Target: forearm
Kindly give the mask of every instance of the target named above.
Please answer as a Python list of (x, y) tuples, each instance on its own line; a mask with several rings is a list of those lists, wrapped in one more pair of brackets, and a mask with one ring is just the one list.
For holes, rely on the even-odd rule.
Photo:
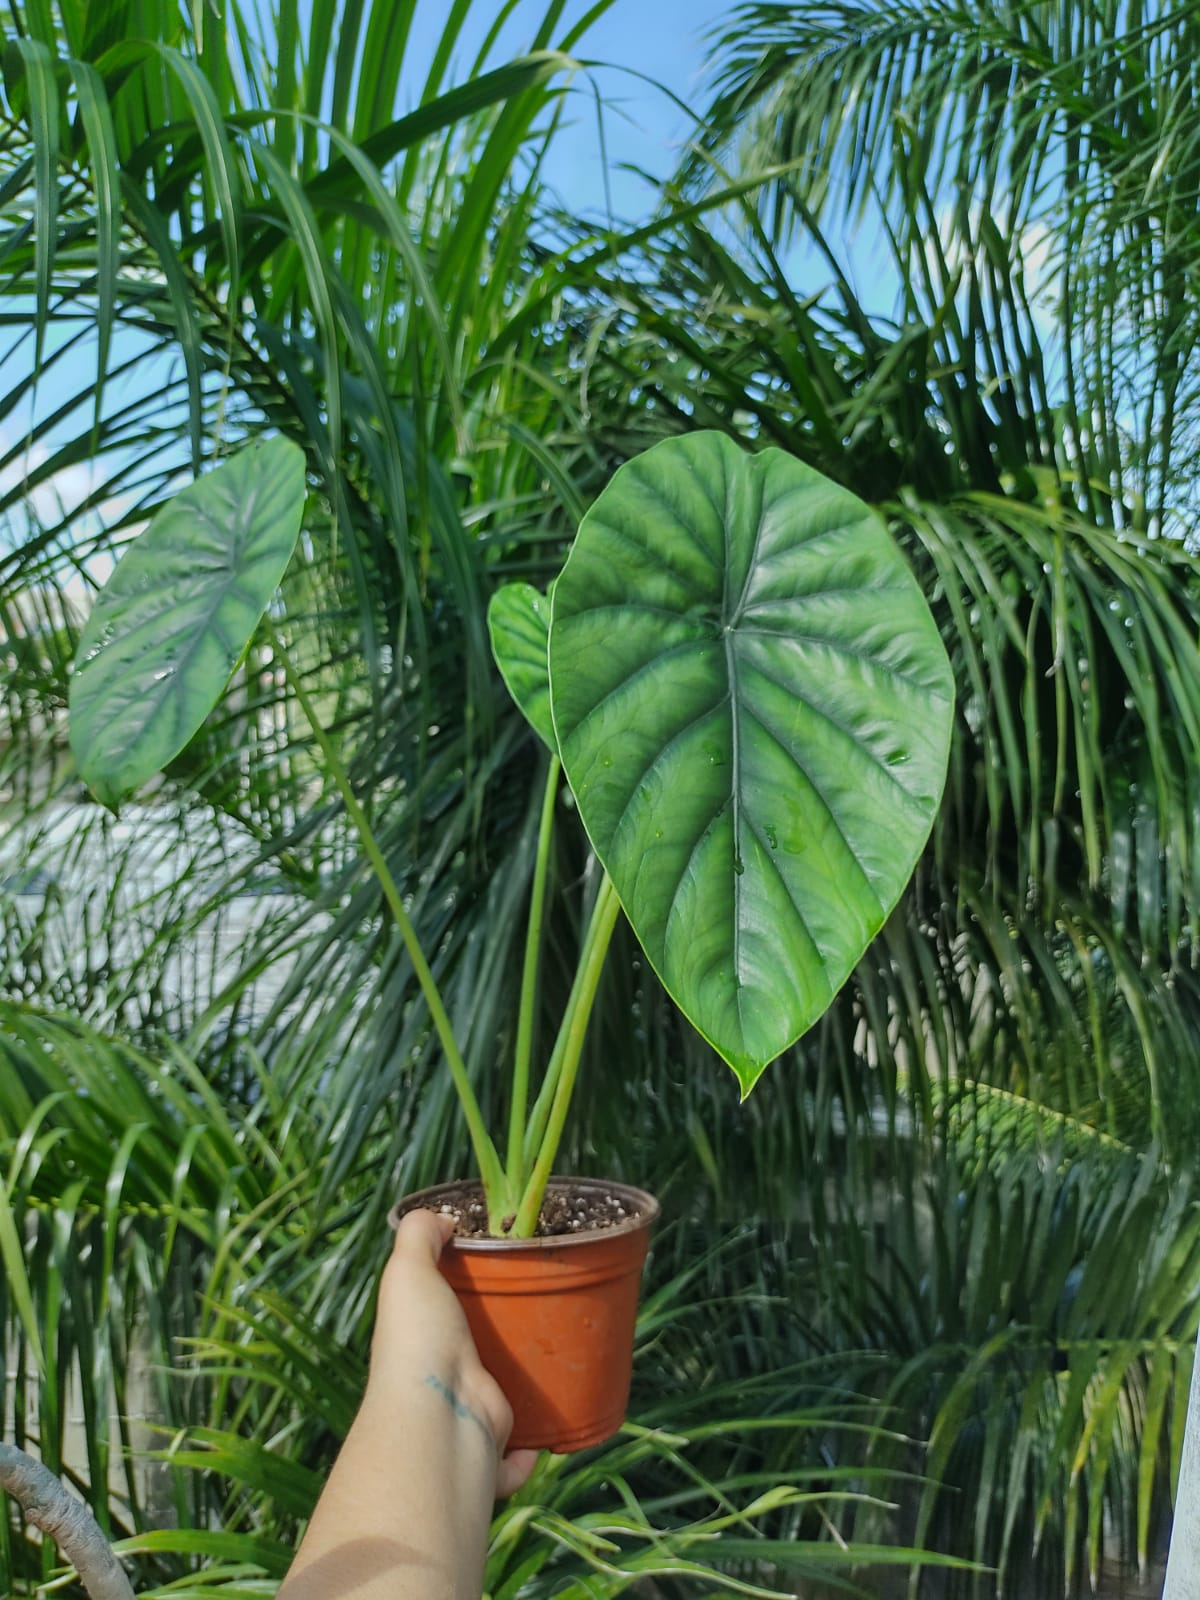
[(458, 1391), (454, 1377), (413, 1371), (370, 1389), (347, 1438), (278, 1600), (480, 1600), (490, 1513), (496, 1478), (496, 1448), (485, 1424)]
[(512, 1428), (512, 1411), (495, 1380), (482, 1366), (461, 1306), (436, 1265), (453, 1229), (449, 1219), (417, 1210), (400, 1220), (391, 1257), (382, 1277), (367, 1392), (278, 1600), (480, 1600), (493, 1500), (515, 1492), (527, 1479), (536, 1459), (532, 1450), (503, 1453)]

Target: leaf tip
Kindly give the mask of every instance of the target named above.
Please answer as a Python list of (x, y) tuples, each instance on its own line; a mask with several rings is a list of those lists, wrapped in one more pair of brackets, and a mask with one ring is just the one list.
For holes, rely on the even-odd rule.
[(769, 1063), (750, 1056), (742, 1056), (728, 1062), (737, 1077), (739, 1088), (739, 1106), (744, 1104)]

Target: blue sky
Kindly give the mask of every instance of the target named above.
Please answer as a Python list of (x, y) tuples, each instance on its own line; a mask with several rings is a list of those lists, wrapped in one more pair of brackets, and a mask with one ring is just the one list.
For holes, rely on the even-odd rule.
[[(578, 59), (598, 65), (572, 83), (568, 128), (557, 142), (546, 170), (549, 181), (579, 210), (603, 209), (605, 194), (594, 85), (607, 103), (604, 126), (612, 202), (616, 214), (631, 217), (644, 213), (651, 201), (645, 184), (620, 168), (632, 163), (666, 176), (687, 132), (688, 120), (669, 95), (697, 104), (704, 56), (704, 34), (730, 12), (734, 0), (615, 0), (611, 8), (590, 30), (575, 50)], [(499, 39), (493, 63), (518, 55), (528, 47), (547, 8), (545, 0), (519, 0)], [(409, 54), (417, 69), (433, 55), (451, 0), (419, 0)], [(501, 8), (501, 0), (477, 0), (464, 31), (471, 52), (480, 45)], [(591, 0), (569, 0), (556, 36), (561, 38), (587, 13)], [(458, 59), (456, 77), (466, 76), (471, 63), (469, 59)], [(646, 77), (661, 83), (669, 94), (650, 86)]]
[[(670, 96), (698, 104), (705, 32), (728, 13), (732, 0), (617, 0), (574, 49), (585, 68), (572, 82), (564, 126), (543, 174), (575, 211), (602, 213), (609, 199), (617, 217), (643, 216), (653, 204), (653, 194), (643, 179), (621, 169), (633, 163), (663, 178), (673, 168), (688, 128), (688, 117)], [(454, 81), (464, 80), (501, 10), (510, 11), (487, 64), (495, 66), (529, 48), (551, 0), (518, 0), (510, 7), (501, 0), (475, 0), (462, 34), (463, 47), (451, 70)], [(409, 105), (417, 98), (451, 8), (451, 0), (419, 0), (405, 60), (411, 63)], [(41, 494), (41, 513), (49, 518), (59, 493), (71, 500), (90, 486), (90, 472), (77, 465)], [(593, 0), (567, 0), (554, 40), (562, 40), (590, 9)], [(39, 388), (38, 413), (54, 409), (64, 397), (60, 376), (53, 371)], [(28, 417), (10, 419), (0, 433), (0, 457), (17, 445)], [(607, 197), (597, 113), (596, 90), (604, 100), (604, 141), (609, 177)], [(132, 351), (132, 336), (117, 334), (112, 355), (113, 363)], [(0, 471), (0, 482), (22, 472), (19, 461)], [(28, 359), (32, 351), (25, 343), (9, 359)], [(92, 359), (95, 347), (90, 345), (80, 358)], [(649, 84), (648, 78), (663, 84), (669, 94)]]

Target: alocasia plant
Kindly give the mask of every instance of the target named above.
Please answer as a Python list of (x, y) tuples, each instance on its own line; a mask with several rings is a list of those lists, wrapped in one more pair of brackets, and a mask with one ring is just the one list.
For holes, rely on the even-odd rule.
[[(462, 1102), (494, 1230), (531, 1235), (562, 1132), (594, 995), (613, 928), (622, 910), (670, 996), (750, 1091), (765, 1067), (820, 1017), (899, 900), (931, 831), (945, 779), (953, 705), (952, 672), (927, 603), (882, 520), (852, 493), (775, 448), (748, 454), (723, 434), (702, 431), (664, 441), (620, 468), (586, 515), (549, 595), (519, 584), (497, 592), (488, 615), (495, 656), (512, 695), (550, 752), (533, 892), (505, 1160), (486, 1130), (447, 1016), (403, 903), (344, 770), (277, 638), (273, 643), (402, 933)], [(245, 450), (166, 505), (121, 560), (85, 628), (72, 685), (72, 740), (80, 773), (102, 801), (114, 806), (178, 753), (217, 701), (269, 603), (298, 537), (305, 493), (303, 452), (278, 439)], [(554, 797), (564, 777), (603, 872), (567, 1010), (531, 1107), (531, 1021)]]

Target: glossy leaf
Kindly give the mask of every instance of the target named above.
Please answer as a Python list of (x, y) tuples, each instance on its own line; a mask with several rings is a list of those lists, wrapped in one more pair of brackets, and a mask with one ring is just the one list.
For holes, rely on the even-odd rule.
[(895, 906), (928, 836), (945, 780), (953, 697), (951, 671), (932, 616), (900, 553), (876, 516), (855, 496), (779, 450), (746, 455), (724, 435), (701, 433), (663, 442), (622, 468), (588, 512), (555, 591), (550, 638), (551, 703), (564, 766), (588, 832), (653, 967), (685, 1014), (733, 1067), (746, 1094), (766, 1065), (820, 1016)]
[(550, 706), (548, 658), (550, 599), (531, 585), (513, 582), (493, 594), (488, 609), (488, 624), (493, 654), (505, 683), (514, 701), (533, 728), (553, 752), (558, 751)]
[(143, 534), (128, 548), (96, 602), (81, 637), (70, 692), (71, 742), (80, 775), (102, 802), (112, 807), (172, 760), (193, 737), (219, 698), (287, 567), (299, 533), (305, 493), (303, 451), (279, 438), (249, 446), (227, 463), (199, 479), (161, 508)]

